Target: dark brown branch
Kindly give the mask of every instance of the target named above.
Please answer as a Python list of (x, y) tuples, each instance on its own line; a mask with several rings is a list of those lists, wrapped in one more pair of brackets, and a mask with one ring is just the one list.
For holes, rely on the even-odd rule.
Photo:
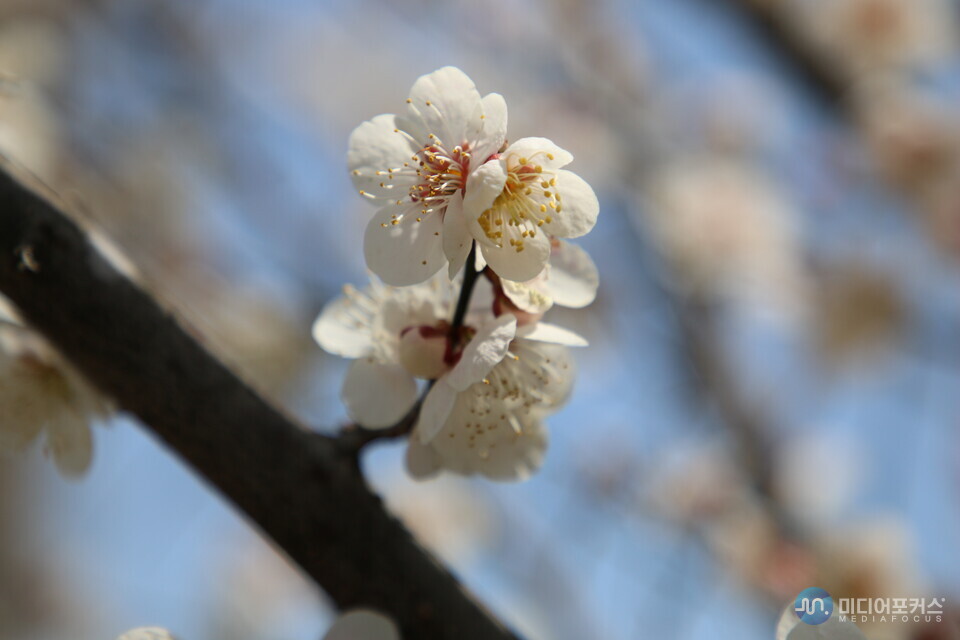
[(32, 326), (46, 336), (76, 366), (123, 409), (131, 413), (232, 502), (330, 595), (340, 608), (366, 606), (381, 610), (396, 619), (406, 640), (516, 638), (468, 595), (454, 577), (419, 547), (406, 530), (389, 515), (362, 479), (355, 454), (332, 439), (313, 435), (264, 401), (189, 335), (171, 314), (113, 267), (91, 245), (82, 230), (68, 216), (12, 175), (8, 167), (0, 167), (0, 290), (16, 304)]

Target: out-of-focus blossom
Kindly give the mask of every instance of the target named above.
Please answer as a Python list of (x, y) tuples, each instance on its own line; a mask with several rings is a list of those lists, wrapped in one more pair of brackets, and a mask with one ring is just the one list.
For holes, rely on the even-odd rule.
[(775, 640), (867, 640), (867, 638), (852, 621), (841, 621), (839, 616), (832, 616), (826, 621), (821, 624), (813, 625), (801, 621), (794, 611), (794, 607), (791, 603), (783, 612), (777, 626)]
[(773, 458), (773, 486), (777, 500), (796, 522), (815, 528), (826, 526), (849, 508), (862, 485), (865, 473), (862, 449), (857, 440), (849, 441), (832, 434), (835, 429), (822, 429), (811, 426), (802, 430), (800, 437), (782, 442)]
[(346, 287), (344, 296), (327, 305), (314, 326), (314, 336), (325, 351), (356, 359), (344, 382), (342, 397), (352, 418), (367, 428), (384, 428), (396, 423), (415, 403), (417, 392), (416, 378), (435, 380), (424, 400), (411, 444), (410, 469), (418, 478), (444, 467), (459, 473), (482, 473), (494, 478), (524, 477), (538, 465), (546, 440), (540, 421), (545, 411), (556, 408), (567, 396), (572, 380), (572, 366), (564, 348), (541, 343), (585, 345), (574, 333), (545, 323), (529, 324), (518, 330), (516, 317), (508, 312), (498, 316), (493, 314), (491, 285), (485, 280), (478, 281), (472, 307), (457, 335), (452, 337), (448, 319), (452, 317), (457, 280), (453, 284), (444, 277), (438, 277), (414, 287), (394, 288), (375, 283), (362, 292)]
[(511, 145), (497, 157), (482, 165), (471, 174), (464, 196), (463, 212), (473, 237), (477, 240), (483, 257), (497, 275), (505, 279), (522, 282), (535, 278), (542, 271), (551, 255), (551, 237), (574, 238), (588, 233), (595, 225), (599, 211), (599, 203), (591, 187), (575, 173), (561, 168), (572, 162), (573, 156), (545, 138), (522, 138)]
[(498, 151), (505, 140), (507, 121), (506, 105), (501, 94), (490, 94), (482, 98), (471, 80), (458, 68), (446, 67), (417, 79), (411, 90), (406, 115), (379, 115), (356, 128), (349, 139), (348, 164), (354, 184), (362, 196), (382, 205), (366, 228), (364, 250), (368, 267), (386, 283), (399, 286), (424, 282), (448, 262), (451, 278), (462, 267), (471, 248), (472, 239), (463, 210), (463, 192), (469, 173)]
[(678, 460), (673, 456), (667, 456), (653, 472), (644, 492), (644, 504), (659, 513), (684, 526), (702, 523), (720, 514), (735, 504), (744, 488), (745, 480), (728, 453), (719, 447), (699, 449), (688, 453)]
[(858, 89), (855, 106), (873, 158), (885, 177), (904, 192), (932, 242), (949, 254), (960, 258), (960, 136), (960, 121), (956, 118), (954, 105), (901, 82), (871, 82)]
[(860, 127), (864, 134), (876, 163), (887, 178), (910, 194), (921, 197), (935, 185), (945, 180), (955, 180), (960, 174), (960, 122), (956, 119), (955, 106), (923, 93), (920, 89), (901, 82), (863, 82), (854, 95), (854, 106)]
[(648, 184), (650, 201), (645, 203), (643, 221), (656, 245), (671, 267), (670, 283), (686, 294), (711, 300), (729, 300), (770, 306), (781, 311), (794, 312), (802, 308), (806, 294), (806, 278), (794, 231), (795, 215), (787, 200), (758, 172), (732, 160), (703, 157), (674, 163), (661, 169)]
[(168, 630), (158, 627), (143, 627), (130, 630), (117, 638), (117, 640), (176, 640), (176, 637)]
[(340, 615), (324, 637), (324, 640), (400, 640), (400, 634), (394, 622), (384, 615), (372, 610), (364, 609), (356, 609)]
[[(875, 517), (831, 529), (813, 538), (813, 548), (817, 563), (817, 576), (814, 583), (828, 591), (835, 598), (888, 598), (909, 596), (916, 597), (926, 595), (926, 590), (916, 570), (913, 540), (905, 522), (893, 517)], [(860, 623), (870, 640), (909, 640), (915, 627), (912, 623), (881, 621), (877, 619)]]
[(64, 60), (60, 35), (52, 24), (38, 19), (20, 18), (0, 24), (0, 152), (43, 178), (48, 178), (54, 174), (59, 156), (60, 130), (58, 119), (46, 96), (52, 85), (59, 81), (63, 72)]
[(908, 70), (943, 62), (956, 50), (955, 8), (949, 0), (797, 0), (792, 4), (799, 20), (810, 32), (810, 37), (829, 57), (832, 64), (841, 65), (849, 74)]
[(904, 328), (907, 318), (906, 305), (896, 287), (895, 283), (881, 273), (859, 264), (852, 264), (832, 267), (825, 271), (817, 284), (815, 299), (818, 313), (814, 322), (821, 353), (828, 361), (836, 363), (859, 356), (868, 356), (891, 346)]
[(42, 434), (44, 442), (44, 452), (53, 459), (60, 473), (66, 477), (75, 478), (84, 474), (90, 465), (93, 453), (93, 441), (90, 426), (91, 421), (105, 417), (108, 411), (107, 402), (44, 341), (0, 309), (0, 451), (22, 451)]

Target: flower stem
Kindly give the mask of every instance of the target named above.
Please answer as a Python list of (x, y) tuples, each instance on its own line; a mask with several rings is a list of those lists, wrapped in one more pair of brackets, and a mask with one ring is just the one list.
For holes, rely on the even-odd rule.
[(451, 340), (456, 341), (459, 339), (459, 330), (463, 323), (472, 293), (480, 272), (475, 268), (477, 247), (475, 242), (473, 242), (464, 267), (464, 279), (456, 306), (449, 333)]

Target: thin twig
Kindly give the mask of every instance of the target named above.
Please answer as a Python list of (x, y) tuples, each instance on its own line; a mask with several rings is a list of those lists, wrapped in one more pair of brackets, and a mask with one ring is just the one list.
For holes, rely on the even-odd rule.
[(459, 341), (459, 330), (463, 323), (469, 304), (475, 284), (481, 272), (476, 269), (476, 253), (477, 249), (476, 242), (473, 242), (464, 267), (464, 278), (452, 321), (449, 334), (452, 341)]

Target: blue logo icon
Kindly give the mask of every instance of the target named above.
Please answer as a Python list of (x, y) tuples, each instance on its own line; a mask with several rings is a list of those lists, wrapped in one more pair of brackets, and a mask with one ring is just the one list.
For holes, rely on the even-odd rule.
[(827, 621), (833, 613), (834, 605), (832, 598), (823, 588), (811, 587), (800, 592), (796, 598), (794, 610), (798, 618), (803, 622), (810, 625), (818, 625)]

